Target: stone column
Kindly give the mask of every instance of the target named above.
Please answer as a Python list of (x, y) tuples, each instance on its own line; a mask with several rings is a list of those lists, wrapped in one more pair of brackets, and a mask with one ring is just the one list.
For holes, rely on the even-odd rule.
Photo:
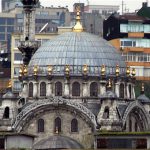
[(23, 81), (23, 87), (22, 91), (21, 96), (25, 98), (28, 97), (28, 89), (27, 82), (25, 81)]
[(65, 79), (64, 84), (64, 95), (65, 97), (69, 97), (70, 95), (70, 83), (68, 79)]
[(46, 94), (47, 97), (53, 96), (52, 93), (52, 82), (50, 81), (48, 81), (46, 91), (47, 89)]
[(126, 88), (127, 94), (127, 98), (130, 99), (129, 87), (129, 83), (127, 83)]
[(99, 95), (104, 95), (102, 94), (106, 93), (106, 81), (104, 80), (102, 81), (100, 81), (100, 88)]
[(34, 83), (33, 81), (33, 96), (35, 99), (38, 95), (38, 84), (36, 80)]
[(83, 86), (83, 97), (85, 97), (89, 96), (90, 92), (89, 90), (88, 92), (88, 84), (85, 80), (82, 84)]
[(131, 88), (133, 89), (131, 90), (132, 92), (131, 96), (134, 100), (135, 96), (135, 90), (134, 86), (136, 86), (132, 84)]
[(117, 81), (117, 83), (115, 83), (115, 92), (117, 96), (118, 98), (119, 96), (119, 91), (120, 87), (119, 89), (120, 85)]

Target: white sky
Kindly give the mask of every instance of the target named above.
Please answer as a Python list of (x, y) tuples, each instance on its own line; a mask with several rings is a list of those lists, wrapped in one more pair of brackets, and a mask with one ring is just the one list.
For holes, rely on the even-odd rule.
[[(86, 4), (87, 4), (87, 0), (40, 0), (42, 5), (48, 7), (52, 6), (50, 5), (57, 6), (61, 6), (63, 7), (68, 6), (71, 11), (72, 11), (72, 7), (74, 3), (81, 2), (85, 3)], [(145, 2), (149, 0), (124, 0), (124, 10), (125, 8), (125, 7), (130, 10), (130, 12), (135, 10), (141, 8), (142, 4), (142, 2)], [(120, 6), (120, 9), (122, 9), (121, 3), (122, 5), (122, 0), (89, 0), (89, 3), (92, 5), (118, 5)], [(1, 7), (1, 0), (0, 1), (0, 9)]]
[[(64, 6), (68, 5), (70, 10), (72, 10), (72, 5), (77, 2), (82, 2), (86, 4), (87, 4), (87, 0), (40, 0), (42, 5), (45, 6), (50, 7), (51, 5), (56, 6)], [(124, 0), (124, 10), (126, 6), (127, 9), (129, 9), (129, 11), (135, 11), (136, 9), (140, 9), (142, 5), (142, 2), (145, 2), (149, 0)], [(89, 3), (92, 5), (118, 5), (120, 6), (120, 9), (122, 9), (122, 0), (89, 0)]]

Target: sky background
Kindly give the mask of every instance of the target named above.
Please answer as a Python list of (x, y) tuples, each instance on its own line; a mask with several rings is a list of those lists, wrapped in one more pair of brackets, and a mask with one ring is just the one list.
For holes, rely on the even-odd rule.
[[(61, 6), (63, 7), (68, 6), (68, 7), (71, 12), (73, 7), (72, 6), (73, 4), (78, 2), (82, 2), (86, 4), (87, 4), (87, 0), (40, 0), (42, 5), (48, 7), (50, 7), (52, 5), (58, 7), (56, 6)], [(124, 0), (124, 10), (125, 8), (131, 12), (133, 12), (133, 11), (138, 9), (141, 8), (142, 4), (142, 2), (145, 2), (149, 0)], [(122, 0), (89, 0), (90, 5), (97, 5), (95, 4), (100, 5), (119, 5), (120, 7), (120, 11), (122, 8)], [(1, 8), (1, 0), (0, 1), (0, 10)]]

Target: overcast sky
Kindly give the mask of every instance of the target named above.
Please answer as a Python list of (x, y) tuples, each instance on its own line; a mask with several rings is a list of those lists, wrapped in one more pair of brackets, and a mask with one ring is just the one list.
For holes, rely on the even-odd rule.
[[(72, 5), (77, 2), (82, 2), (86, 4), (87, 4), (87, 2), (88, 0), (40, 0), (42, 5), (43, 5), (48, 7), (52, 5), (57, 6), (64, 6), (68, 5), (70, 10), (71, 8), (72, 10)], [(142, 2), (146, 2), (146, 0), (124, 0), (124, 10), (125, 8), (125, 7), (131, 11), (133, 11), (137, 9), (141, 8), (142, 4)], [(92, 5), (94, 4), (97, 5), (95, 4), (100, 5), (119, 5), (121, 10), (122, 8), (122, 0), (89, 0), (89, 3)]]
[[(86, 4), (87, 4), (87, 2), (88, 0), (40, 0), (42, 5), (48, 7), (52, 6), (50, 5), (57, 6), (61, 6), (63, 7), (68, 6), (71, 11), (72, 11), (72, 6), (73, 4), (78, 2), (82, 2)], [(141, 8), (142, 4), (142, 2), (145, 2), (149, 0), (124, 0), (124, 10), (125, 8), (131, 10), (129, 11), (133, 11), (137, 9)], [(119, 5), (121, 10), (122, 8), (122, 0), (89, 0), (89, 3), (92, 5), (94, 4), (94, 5), (98, 4), (96, 5)], [(0, 1), (0, 9), (1, 7), (1, 0)]]

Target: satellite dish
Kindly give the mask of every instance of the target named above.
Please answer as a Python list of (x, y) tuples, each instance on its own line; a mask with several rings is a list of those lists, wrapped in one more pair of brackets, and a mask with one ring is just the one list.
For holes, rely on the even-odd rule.
[(40, 34), (48, 25), (48, 23), (46, 23), (39, 32)]

